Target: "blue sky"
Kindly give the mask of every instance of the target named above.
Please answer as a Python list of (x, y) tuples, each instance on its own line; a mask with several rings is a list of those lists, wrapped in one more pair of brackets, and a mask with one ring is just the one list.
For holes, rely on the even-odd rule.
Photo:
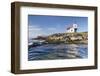
[(34, 38), (38, 36), (42, 36), (40, 35), (45, 36), (47, 36), (51, 34), (58, 33), (65, 33), (66, 32), (66, 28), (74, 23), (76, 23), (78, 26), (78, 32), (83, 32), (88, 31), (88, 18), (86, 17), (82, 17), (68, 16), (50, 16), (36, 15), (28, 15), (28, 25), (29, 29), (28, 27), (29, 33), (29, 38)]

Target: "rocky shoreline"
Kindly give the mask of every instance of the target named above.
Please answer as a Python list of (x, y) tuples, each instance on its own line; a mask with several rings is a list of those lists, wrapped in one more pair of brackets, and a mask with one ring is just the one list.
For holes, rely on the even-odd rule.
[(48, 44), (88, 44), (88, 33), (86, 32), (82, 32), (78, 33), (58, 33), (50, 35), (46, 37), (39, 36), (39, 37), (32, 39), (32, 41), (29, 45), (29, 47), (34, 47), (43, 45)]
[(59, 33), (51, 35), (47, 37), (46, 42), (51, 43), (58, 43), (56, 44), (61, 43), (63, 43), (74, 44), (72, 43), (77, 44), (79, 43), (86, 44), (88, 43), (88, 33), (86, 32), (80, 32), (78, 33)]

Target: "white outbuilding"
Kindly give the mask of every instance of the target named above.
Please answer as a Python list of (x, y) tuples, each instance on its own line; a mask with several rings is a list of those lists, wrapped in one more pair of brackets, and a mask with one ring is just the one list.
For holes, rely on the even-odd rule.
[(77, 32), (78, 26), (77, 24), (72, 24), (71, 26), (67, 27), (67, 33), (73, 33)]

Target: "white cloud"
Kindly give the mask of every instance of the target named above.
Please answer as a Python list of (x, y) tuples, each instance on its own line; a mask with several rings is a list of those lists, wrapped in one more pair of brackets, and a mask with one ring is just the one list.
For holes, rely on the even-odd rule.
[(35, 26), (29, 26), (29, 31), (38, 31), (42, 30), (42, 28)]
[(32, 25), (28, 27), (29, 33), (29, 38), (33, 38), (39, 36), (43, 34), (43, 29), (35, 25)]
[(29, 38), (34, 38), (38, 36), (48, 36), (49, 35), (57, 32), (57, 28), (59, 27), (49, 27), (45, 29), (46, 28), (39, 27), (39, 25), (30, 25), (28, 26), (29, 34)]

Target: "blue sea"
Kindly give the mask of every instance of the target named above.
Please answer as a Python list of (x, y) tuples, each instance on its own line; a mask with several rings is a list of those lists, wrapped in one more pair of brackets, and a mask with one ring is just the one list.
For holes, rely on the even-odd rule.
[(88, 58), (88, 45), (86, 44), (46, 44), (44, 45), (33, 47), (28, 48), (28, 61), (39, 60), (47, 60), (62, 59), (81, 59)]

